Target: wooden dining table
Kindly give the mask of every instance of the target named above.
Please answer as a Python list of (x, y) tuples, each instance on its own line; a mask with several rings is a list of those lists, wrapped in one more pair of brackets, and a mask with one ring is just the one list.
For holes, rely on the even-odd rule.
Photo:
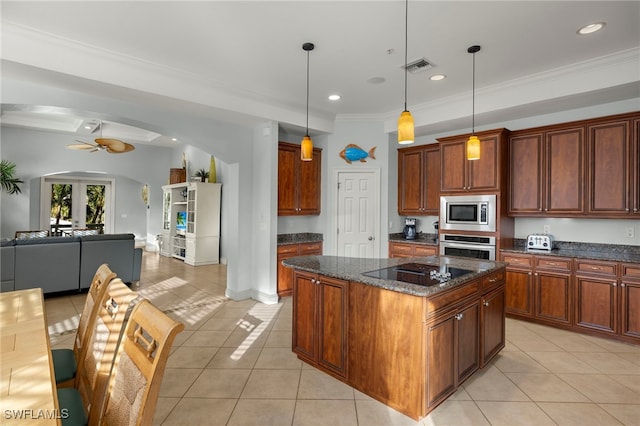
[(0, 293), (0, 425), (60, 425), (66, 411), (59, 409), (44, 302), (42, 289), (37, 288), (10, 292)]

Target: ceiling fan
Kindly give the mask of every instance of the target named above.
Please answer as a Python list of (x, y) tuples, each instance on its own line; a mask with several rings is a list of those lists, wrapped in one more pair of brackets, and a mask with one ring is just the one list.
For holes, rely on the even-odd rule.
[(133, 151), (135, 148), (134, 146), (118, 139), (102, 137), (102, 130), (103, 124), (101, 120), (100, 122), (92, 132), (95, 133), (99, 128), (100, 132), (100, 137), (95, 139), (95, 143), (93, 143), (77, 140), (78, 144), (68, 144), (66, 148), (80, 150), (89, 150), (89, 152), (106, 151), (109, 153), (116, 154)]

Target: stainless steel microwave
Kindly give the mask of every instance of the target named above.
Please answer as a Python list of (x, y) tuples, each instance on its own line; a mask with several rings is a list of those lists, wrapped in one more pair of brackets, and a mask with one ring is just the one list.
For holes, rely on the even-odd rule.
[(454, 230), (471, 231), (496, 232), (496, 195), (465, 195), (463, 196), (440, 196), (440, 217), (439, 228), (442, 230)]

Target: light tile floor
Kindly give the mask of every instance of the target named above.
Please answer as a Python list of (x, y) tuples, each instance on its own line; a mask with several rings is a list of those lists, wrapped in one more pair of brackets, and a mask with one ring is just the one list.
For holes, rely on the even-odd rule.
[[(142, 279), (135, 289), (169, 314), (185, 323), (186, 329), (177, 337), (164, 377), (154, 423), (158, 425), (276, 425), (388, 426), (393, 425), (580, 425), (640, 425), (640, 347), (601, 339), (516, 320), (507, 319), (507, 345), (490, 366), (477, 372), (452, 396), (420, 422), (416, 422), (298, 360), (291, 350), (291, 299), (287, 298), (277, 305), (266, 305), (250, 300), (237, 302), (225, 299), (226, 268), (222, 265), (191, 267), (178, 260), (162, 257), (155, 253), (144, 253)], [(46, 305), (52, 347), (71, 347), (85, 295), (47, 298)]]

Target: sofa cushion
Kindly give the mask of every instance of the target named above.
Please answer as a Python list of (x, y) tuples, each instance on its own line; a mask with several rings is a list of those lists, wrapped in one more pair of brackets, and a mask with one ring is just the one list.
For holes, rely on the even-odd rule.
[(134, 255), (134, 234), (104, 234), (102, 235), (92, 235), (80, 237), (81, 245), (80, 288), (83, 289), (89, 288), (95, 272), (100, 265), (104, 263), (108, 264), (109, 268), (125, 283), (129, 283), (133, 282), (135, 253)]
[(80, 260), (80, 242), (78, 238), (72, 237), (49, 237), (16, 241), (15, 252), (15, 290), (41, 287), (45, 293), (75, 290), (79, 290)]

